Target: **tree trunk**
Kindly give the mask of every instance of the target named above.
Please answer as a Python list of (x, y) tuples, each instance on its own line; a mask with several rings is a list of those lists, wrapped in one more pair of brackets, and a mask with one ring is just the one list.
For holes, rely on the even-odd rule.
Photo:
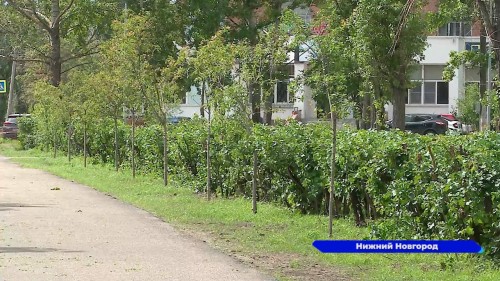
[(406, 94), (405, 90), (400, 87), (402, 86), (393, 86), (393, 99), (392, 97), (393, 105), (393, 128), (396, 128), (404, 131), (405, 129), (405, 94)]
[(132, 110), (132, 125), (131, 144), (131, 155), (132, 175), (134, 179), (136, 175), (135, 158), (135, 110)]
[[(486, 81), (489, 69), (487, 68), (488, 64), (480, 64), (479, 81), (480, 79), (479, 88), (479, 93), (480, 97), (479, 104), (479, 128), (482, 132), (485, 129), (487, 116), (486, 117), (486, 112), (485, 107), (483, 103), (487, 87), (487, 81)], [(486, 44), (487, 46), (486, 37), (486, 33), (483, 24), (481, 24), (480, 47), (480, 54), (487, 54)]]
[(363, 97), (362, 108), (362, 114), (361, 112), (362, 120), (362, 126), (361, 124), (362, 129), (369, 129), (371, 126), (371, 100), (370, 95), (369, 93), (365, 93)]
[(84, 141), (83, 142), (84, 163), (84, 167), (87, 167), (87, 127), (86, 123), (84, 123), (83, 134)]
[[(336, 152), (337, 130), (337, 113), (333, 110), (331, 110), (331, 116), (332, 138), (332, 145), (330, 175), (330, 187), (329, 210), (329, 238), (332, 238), (333, 234), (333, 215), (334, 217), (333, 209), (335, 190), (335, 185), (336, 163)], [(331, 103), (330, 99), (330, 108), (332, 108)]]
[(208, 133), (206, 143), (207, 171), (207, 200), (211, 200), (211, 171), (211, 160), (210, 153), (211, 133), (211, 111), (209, 107), (208, 114)]
[(51, 58), (50, 63), (51, 83), (53, 86), (58, 87), (61, 81), (62, 64), (61, 55), (61, 50), (60, 27), (60, 6), (59, 4), (60, 0), (52, 0), (51, 9), (51, 18), (52, 26), (50, 29), (49, 33), (51, 44)]
[(201, 101), (200, 112), (200, 116), (204, 118), (205, 116), (205, 94), (206, 96), (205, 87), (205, 81), (202, 81), (201, 92)]
[(68, 129), (68, 134), (67, 132), (68, 137), (67, 144), (67, 148), (68, 162), (71, 162), (71, 143), (72, 129), (70, 124), (70, 127)]
[(17, 64), (16, 60), (12, 60), (11, 76), (8, 97), (6, 117), (5, 119), (7, 119), (8, 115), (15, 113), (15, 106), (17, 98), (16, 99), (15, 90), (15, 80)]
[(114, 147), (115, 153), (114, 158), (115, 170), (118, 171), (119, 165), (119, 153), (118, 148), (119, 150), (118, 143), (118, 121), (116, 117), (114, 119)]
[(57, 135), (54, 131), (53, 138), (53, 158), (56, 158), (57, 156)]
[(168, 160), (167, 133), (167, 124), (165, 119), (162, 125), (163, 131), (163, 180), (164, 186), (167, 186), (168, 184)]
[(258, 156), (256, 148), (254, 146), (253, 155), (253, 166), (252, 185), (252, 210), (255, 215), (257, 212), (257, 188), (258, 168)]
[(267, 90), (266, 88), (266, 93), (264, 105), (264, 124), (270, 125), (272, 122), (272, 104), (274, 100), (273, 87), (275, 85), (268, 85)]
[(252, 111), (252, 121), (255, 123), (261, 123), (261, 119), (260, 102), (261, 98), (260, 89), (257, 84), (253, 83), (250, 86), (250, 96)]

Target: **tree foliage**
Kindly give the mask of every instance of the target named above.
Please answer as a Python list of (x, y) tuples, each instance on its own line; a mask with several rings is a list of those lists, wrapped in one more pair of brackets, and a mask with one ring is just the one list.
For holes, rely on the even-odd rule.
[(108, 34), (110, 21), (117, 15), (115, 1), (111, 0), (98, 1), (86, 0), (54, 0), (32, 1), (7, 0), (5, 4), (0, 6), (0, 26), (5, 33), (9, 37), (12, 53), (4, 52), (0, 56), (10, 60), (14, 59), (34, 63), (40, 63), (47, 67), (46, 77), (56, 87), (61, 83), (63, 74), (82, 63), (87, 57), (95, 53), (98, 43)]

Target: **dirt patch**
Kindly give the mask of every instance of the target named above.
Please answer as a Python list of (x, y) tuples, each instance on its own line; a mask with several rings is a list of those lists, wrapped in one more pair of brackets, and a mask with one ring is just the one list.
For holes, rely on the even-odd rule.
[(337, 280), (342, 281), (353, 280), (352, 278), (348, 277), (340, 270), (333, 267), (318, 263), (311, 258), (294, 254), (272, 253), (268, 253), (264, 254), (251, 254), (247, 255), (237, 254), (232, 254), (231, 256), (246, 264), (252, 265), (259, 269), (266, 271), (278, 276), (282, 276), (286, 279), (300, 281), (312, 280), (319, 281), (328, 281)]
[[(308, 281), (308, 280), (323, 281), (348, 281), (357, 279), (349, 276), (339, 268), (328, 264), (322, 263), (311, 257), (304, 255), (284, 253), (273, 253), (251, 252), (244, 249), (231, 239), (229, 239), (224, 232), (215, 232), (207, 229), (203, 230), (197, 227), (203, 227), (201, 223), (196, 226), (190, 227), (184, 227), (181, 231), (185, 234), (202, 241), (224, 252), (242, 263), (277, 277), (281, 280)], [(248, 224), (242, 223), (241, 227), (252, 227)]]

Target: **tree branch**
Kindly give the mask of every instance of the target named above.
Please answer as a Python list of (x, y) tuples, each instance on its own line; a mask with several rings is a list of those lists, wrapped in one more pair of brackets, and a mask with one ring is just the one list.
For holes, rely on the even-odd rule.
[(39, 62), (46, 63), (46, 61), (40, 59), (36, 59), (20, 58), (15, 58), (14, 56), (10, 55), (0, 54), (0, 58), (3, 58), (8, 60), (9, 61), (26, 62)]
[(55, 23), (61, 21), (61, 19), (68, 11), (73, 5), (74, 4), (74, 0), (71, 0), (71, 1), (66, 8), (65, 7), (61, 13), (60, 11), (60, 13), (52, 24), (51, 28), (52, 27), (53, 28)]
[(481, 0), (476, 0), (476, 2), (479, 8), (485, 27), (487, 34), (490, 40), (493, 42), (493, 35), (495, 32), (494, 27), (491, 20), (491, 16), (486, 5), (485, 1)]
[(85, 63), (81, 63), (73, 66), (63, 71), (61, 71), (61, 74), (63, 74), (70, 71), (71, 70), (78, 67), (85, 65), (91, 64), (93, 62), (83, 62)]
[(49, 21), (48, 21), (47, 17), (46, 17), (35, 11), (35, 9), (31, 10), (21, 7), (16, 3), (12, 0), (6, 0), (8, 4), (9, 4), (22, 15), (22, 16), (38, 25), (43, 29), (47, 31), (50, 31)]
[(231, 17), (228, 17), (229, 21), (231, 21), (231, 23), (232, 23), (237, 27), (241, 27), (241, 25), (233, 20)]
[(72, 60), (77, 59), (88, 56), (99, 53), (99, 50), (97, 50), (93, 51), (92, 49), (87, 52), (82, 53), (78, 54), (62, 59), (61, 62), (64, 63)]

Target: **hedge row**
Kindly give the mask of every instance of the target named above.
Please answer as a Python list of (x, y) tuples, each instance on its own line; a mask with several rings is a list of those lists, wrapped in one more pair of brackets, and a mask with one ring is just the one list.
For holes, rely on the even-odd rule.
[[(334, 210), (336, 216), (353, 216), (357, 225), (365, 225), (367, 220), (374, 220), (373, 235), (380, 238), (415, 239), (463, 239), (472, 238), (488, 248), (492, 254), (500, 255), (500, 135), (493, 132), (463, 136), (423, 136), (395, 131), (340, 131), (338, 135), (337, 179)], [(331, 146), (331, 132), (327, 124), (300, 125), (296, 123), (274, 126), (254, 125), (252, 137), (235, 119), (213, 120), (211, 153), (213, 191), (220, 197), (251, 196), (252, 150), (257, 148), (259, 159), (258, 173), (259, 187), (258, 200), (276, 202), (303, 213), (325, 214), (327, 210)], [(206, 121), (199, 119), (169, 127), (169, 157), (171, 172), (177, 176), (190, 180), (195, 191), (203, 191), (206, 174)], [(162, 175), (162, 149), (161, 130), (157, 125), (137, 128), (136, 146), (137, 164), (140, 171)], [(112, 162), (114, 156), (113, 127), (111, 122), (102, 122), (91, 129), (89, 147), (90, 154), (96, 162)], [(37, 123), (28, 130), (22, 130), (21, 141), (27, 146), (53, 147), (52, 140), (44, 137)], [(122, 123), (119, 127), (121, 166), (129, 165), (130, 154), (129, 142), (130, 128)], [(73, 138), (76, 147), (81, 151), (81, 132), (77, 131)], [(60, 143), (64, 143), (64, 129), (59, 135)]]

